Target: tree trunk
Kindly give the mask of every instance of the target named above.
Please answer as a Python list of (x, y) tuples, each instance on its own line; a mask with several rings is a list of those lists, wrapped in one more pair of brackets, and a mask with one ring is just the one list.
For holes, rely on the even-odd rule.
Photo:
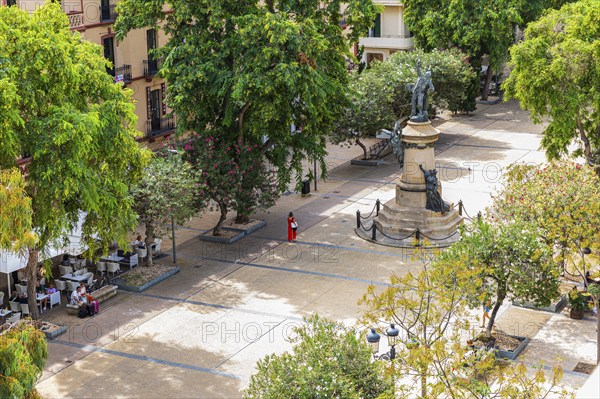
[(596, 329), (597, 333), (597, 365), (600, 365), (600, 306), (599, 308), (600, 302), (600, 298), (596, 295), (594, 302), (596, 309), (597, 325)]
[(577, 116), (577, 124), (580, 135), (580, 139), (581, 139), (584, 145), (584, 155), (588, 163), (592, 162), (592, 156), (591, 145), (589, 140), (587, 136), (582, 122), (578, 111)]
[(506, 290), (504, 289), (499, 289), (494, 307), (490, 316), (490, 319), (486, 328), (486, 337), (491, 337), (491, 334), (492, 328), (494, 324), (496, 315), (506, 296)]
[(487, 101), (488, 97), (489, 88), (492, 80), (493, 72), (491, 65), (488, 65), (488, 67), (486, 73), (486, 77), (484, 85), (482, 91), (481, 96), (481, 100), (486, 101)]
[(242, 214), (238, 212), (236, 216), (235, 223), (240, 224), (245, 224), (249, 222), (249, 215), (245, 214)]
[(39, 315), (36, 296), (37, 277), (37, 273), (39, 253), (38, 249), (29, 249), (28, 259), (25, 271), (27, 280), (27, 290), (28, 304), (30, 313), (30, 317), (35, 320), (39, 320)]
[(422, 372), (420, 377), (421, 381), (421, 398), (426, 399), (427, 397), (427, 377), (425, 372)]
[(227, 216), (227, 207), (223, 202), (219, 202), (218, 204), (221, 212), (220, 218), (217, 224), (213, 229), (213, 235), (216, 236), (220, 236), (221, 234), (221, 227)]
[(145, 245), (147, 252), (146, 261), (145, 259), (144, 265), (148, 267), (154, 266), (153, 265), (152, 252), (152, 248), (151, 246), (154, 242), (155, 238), (154, 233), (154, 227), (152, 223), (146, 223), (145, 227), (146, 229)]
[(363, 160), (367, 160), (368, 158), (368, 152), (366, 146), (361, 142), (359, 138), (356, 138), (355, 143), (357, 145), (361, 147), (363, 151)]

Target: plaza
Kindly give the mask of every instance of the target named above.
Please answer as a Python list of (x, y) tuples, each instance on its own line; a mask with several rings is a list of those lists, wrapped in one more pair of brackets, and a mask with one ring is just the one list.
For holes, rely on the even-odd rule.
[[(268, 221), (268, 226), (235, 243), (227, 245), (200, 241), (197, 236), (213, 226), (218, 215), (207, 213), (177, 229), (177, 258), (182, 272), (138, 295), (121, 291), (103, 306), (94, 318), (77, 319), (58, 309), (44, 314), (42, 319), (68, 325), (67, 333), (48, 343), (49, 357), (36, 389), (45, 398), (84, 397), (105, 398), (114, 397), (239, 398), (255, 369), (255, 363), (267, 354), (284, 352), (292, 347), (287, 338), (306, 316), (314, 313), (353, 325), (362, 312), (357, 303), (370, 284), (385, 288), (390, 275), (419, 270), (420, 264), (411, 259), (412, 251), (379, 245), (362, 240), (354, 233), (356, 210), (368, 215), (378, 198), (383, 202), (393, 198), (400, 169), (392, 155), (388, 156), (383, 166), (375, 168), (350, 166), (349, 161), (360, 153), (360, 149), (329, 146), (327, 181), (318, 181), (318, 190), (306, 197), (290, 192), (281, 197), (276, 206), (254, 216)], [(515, 101), (490, 105), (479, 104), (474, 114), (463, 116), (444, 114), (432, 122), (441, 132), (435, 151), (444, 198), (450, 202), (463, 201), (466, 212), (472, 216), (485, 210), (495, 186), (501, 182), (502, 168), (516, 162), (541, 163), (547, 158), (540, 148), (542, 126), (533, 125)], [(512, 307), (507, 303), (502, 306), (497, 325), (506, 331), (529, 336), (532, 341), (518, 359), (533, 367), (543, 361), (547, 370), (560, 357), (565, 370), (563, 383), (575, 390), (583, 385), (589, 376), (572, 370), (578, 362), (595, 363), (595, 319), (571, 320), (566, 312), (554, 314)], [(286, 217), (291, 210), (300, 224), (298, 242), (288, 243), (286, 237)], [(171, 248), (171, 243), (165, 239), (163, 249)], [(169, 255), (158, 262), (172, 262)]]

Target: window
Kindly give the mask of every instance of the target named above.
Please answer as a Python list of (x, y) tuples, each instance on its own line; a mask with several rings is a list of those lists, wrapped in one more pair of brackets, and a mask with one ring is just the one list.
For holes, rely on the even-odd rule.
[(114, 64), (115, 64), (114, 41), (114, 37), (103, 38), (104, 53), (104, 57), (111, 62), (111, 66), (106, 68), (108, 73), (113, 76), (115, 76)]

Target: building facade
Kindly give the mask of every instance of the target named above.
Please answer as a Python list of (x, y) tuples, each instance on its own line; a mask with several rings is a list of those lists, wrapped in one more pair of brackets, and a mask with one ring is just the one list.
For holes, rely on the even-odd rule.
[[(131, 31), (121, 43), (117, 43), (116, 36), (113, 26), (116, 18), (115, 5), (118, 0), (62, 0), (61, 5), (69, 20), (71, 30), (79, 32), (83, 38), (101, 46), (104, 56), (112, 62), (112, 67), (107, 69), (107, 73), (113, 76), (116, 82), (121, 82), (126, 86), (134, 91), (133, 97), (136, 103), (136, 114), (138, 118), (137, 129), (145, 135), (138, 140), (151, 143), (173, 134), (176, 127), (176, 119), (168, 114), (172, 111), (167, 107), (165, 100), (166, 82), (157, 75), (161, 60), (151, 54), (152, 49), (157, 48), (166, 43), (166, 36), (161, 30), (149, 29)], [(0, 0), (3, 5), (12, 5), (17, 6), (26, 11), (32, 12), (43, 5), (43, 0)]]
[(404, 8), (401, 0), (373, 0), (377, 4), (383, 6), (383, 11), (377, 15), (376, 19), (373, 26), (369, 31), (368, 37), (360, 38), (359, 46), (364, 46), (364, 49), (361, 61), (368, 64), (375, 60), (383, 61), (394, 52), (410, 50), (414, 48), (414, 40), (411, 33), (405, 25), (403, 18)]

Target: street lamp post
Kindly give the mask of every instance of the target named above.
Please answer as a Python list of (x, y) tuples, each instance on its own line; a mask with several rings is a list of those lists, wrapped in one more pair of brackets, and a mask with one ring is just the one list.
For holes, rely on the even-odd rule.
[[(176, 264), (176, 248), (175, 229), (174, 216), (171, 208), (171, 217), (172, 237), (172, 245), (173, 259), (173, 263)], [(171, 158), (171, 154), (173, 153), (178, 154), (178, 152), (177, 151), (172, 149), (168, 149), (168, 157)]]
[(382, 354), (378, 354), (379, 350), (379, 344), (381, 337), (374, 328), (371, 328), (370, 332), (367, 333), (367, 342), (371, 345), (373, 353), (373, 357), (376, 359), (380, 359), (393, 361), (396, 357), (396, 351), (395, 347), (399, 333), (399, 331), (394, 324), (391, 324), (389, 329), (387, 329), (386, 334), (390, 348), (389, 352)]

